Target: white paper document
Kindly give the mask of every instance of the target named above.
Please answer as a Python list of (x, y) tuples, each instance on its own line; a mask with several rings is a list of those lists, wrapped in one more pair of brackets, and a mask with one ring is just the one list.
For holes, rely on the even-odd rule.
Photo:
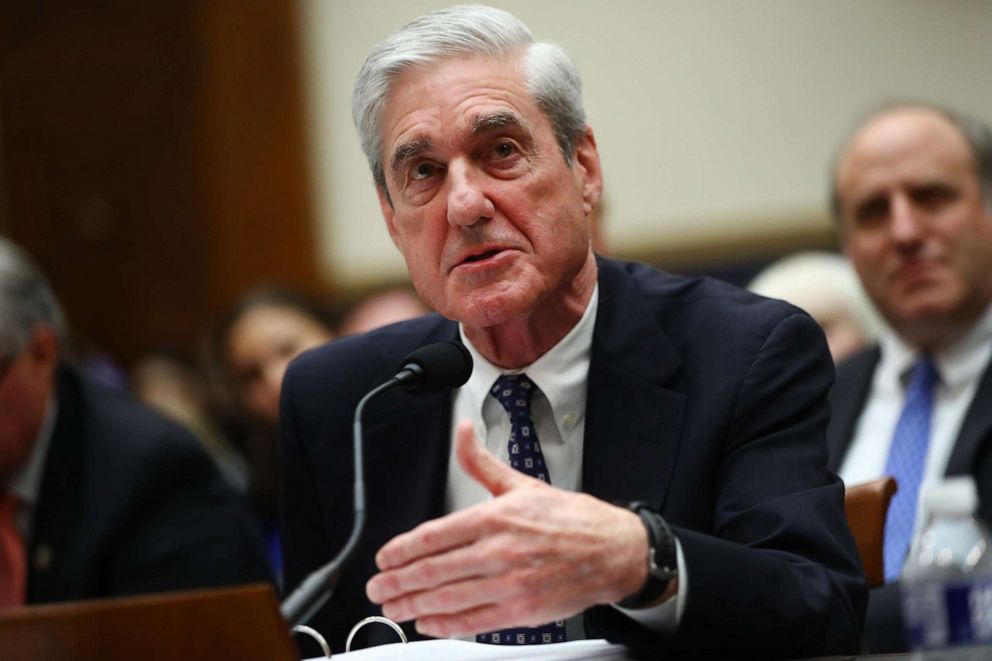
[(346, 654), (335, 653), (333, 657), (356, 661), (487, 661), (494, 660), (535, 661), (566, 661), (570, 660), (623, 661), (630, 659), (623, 646), (610, 644), (604, 640), (584, 640), (553, 644), (509, 646), (476, 643), (457, 640), (439, 639), (383, 645), (352, 651)]

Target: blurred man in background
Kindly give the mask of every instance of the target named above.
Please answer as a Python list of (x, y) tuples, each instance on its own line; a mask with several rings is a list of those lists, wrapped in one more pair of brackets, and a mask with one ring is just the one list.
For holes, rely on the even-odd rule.
[(827, 436), (833, 465), (849, 485), (887, 474), (895, 476), (900, 488), (891, 503), (885, 534), (885, 586), (872, 592), (865, 635), (871, 652), (899, 651), (906, 648), (902, 627), (898, 579), (909, 549), (922, 524), (920, 492), (945, 476), (973, 472), (992, 439), (992, 263), (992, 135), (988, 127), (950, 110), (923, 105), (901, 105), (879, 111), (862, 124), (841, 154), (834, 172), (833, 206), (840, 225), (842, 246), (887, 325), (877, 345), (854, 356), (840, 366), (832, 393), (833, 415)]
[(227, 488), (210, 458), (185, 430), (116, 393), (95, 385), (72, 368), (66, 359), (67, 329), (60, 305), (40, 271), (19, 247), (0, 237), (0, 606), (62, 601), (268, 580), (270, 576), (259, 534), (246, 506)]

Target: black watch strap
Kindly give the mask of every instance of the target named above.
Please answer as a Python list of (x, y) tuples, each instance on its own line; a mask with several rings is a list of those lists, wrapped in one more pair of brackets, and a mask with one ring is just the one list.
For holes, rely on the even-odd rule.
[(647, 504), (641, 501), (634, 501), (628, 508), (639, 516), (646, 530), (649, 544), (648, 565), (648, 578), (640, 590), (615, 604), (619, 607), (633, 609), (646, 607), (654, 603), (664, 593), (672, 579), (677, 578), (677, 557), (675, 537), (664, 518)]

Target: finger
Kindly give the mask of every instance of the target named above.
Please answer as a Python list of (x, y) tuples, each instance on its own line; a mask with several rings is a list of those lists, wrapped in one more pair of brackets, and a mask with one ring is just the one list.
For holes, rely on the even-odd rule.
[[(376, 564), (382, 571), (405, 565), (419, 558), (435, 554), (470, 543), (483, 534), (486, 518), (478, 516), (474, 507), (430, 521), (394, 538), (380, 549), (376, 556)], [(528, 485), (545, 485), (541, 481), (529, 477), (502, 463), (488, 452), (475, 438), (471, 422), (465, 419), (458, 424), (456, 432), (456, 452), (463, 467), (471, 476), (497, 496), (514, 487)]]
[(461, 466), (473, 479), (484, 487), (494, 496), (498, 496), (514, 488), (541, 481), (529, 477), (500, 461), (476, 441), (471, 421), (463, 420), (458, 423), (456, 434), (456, 455)]
[(458, 613), (431, 615), (418, 618), (415, 625), (419, 633), (437, 638), (478, 634), (517, 626), (536, 626), (553, 621), (553, 617), (542, 614), (526, 602), (509, 602), (504, 601), (484, 605)]
[(482, 535), (487, 518), (477, 514), (478, 505), (421, 524), (412, 530), (398, 535), (385, 544), (377, 553), (375, 560), (380, 570), (385, 571), (404, 566), (423, 558), (435, 555), (472, 543)]
[(439, 638), (478, 634), (502, 628), (501, 625), (490, 624), (505, 619), (497, 604), (489, 604), (455, 614), (426, 616), (416, 620), (415, 625), (416, 630), (423, 635)]
[(442, 554), (425, 557), (406, 565), (374, 575), (367, 583), (366, 592), (369, 599), (375, 603), (384, 603), (406, 595), (436, 588), (452, 582), (472, 577), (495, 575), (503, 570), (506, 564), (496, 553), (489, 550), (493, 545), (484, 543), (476, 543), (449, 551)]
[(454, 582), (432, 589), (407, 594), (382, 604), (382, 611), (385, 616), (396, 621), (406, 621), (434, 615), (450, 615), (520, 596), (520, 589), (504, 578), (490, 577), (473, 577), (465, 580)]

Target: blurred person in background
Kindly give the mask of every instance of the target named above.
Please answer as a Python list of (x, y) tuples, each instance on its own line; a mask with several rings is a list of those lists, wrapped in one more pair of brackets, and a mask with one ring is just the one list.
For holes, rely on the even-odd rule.
[(217, 464), (225, 480), (241, 493), (247, 492), (248, 469), (244, 457), (231, 444), (215, 419), (211, 407), (210, 388), (206, 376), (193, 358), (179, 351), (163, 349), (157, 349), (148, 352), (134, 364), (130, 372), (130, 385), (137, 398), (154, 410), (186, 427), (200, 442)]
[(301, 293), (284, 287), (268, 286), (251, 291), (234, 304), (221, 319), (213, 331), (210, 348), (212, 361), (219, 370), (231, 400), (256, 421), (274, 428), (278, 424), (280, 387), (283, 375), (289, 362), (303, 351), (333, 339), (335, 322), (329, 309)]
[(830, 352), (835, 363), (839, 363), (874, 339), (879, 321), (850, 263), (842, 255), (826, 252), (803, 252), (781, 258), (762, 270), (748, 285), (748, 289), (763, 296), (784, 300), (807, 311), (824, 330)]
[(407, 285), (392, 286), (362, 298), (345, 313), (340, 326), (340, 335), (345, 336), (359, 334), (393, 323), (410, 319), (426, 314), (430, 311), (411, 286)]
[(281, 382), (289, 362), (305, 350), (327, 342), (335, 337), (335, 320), (330, 308), (299, 292), (285, 287), (265, 286), (249, 292), (234, 303), (210, 330), (207, 349), (209, 366), (219, 390), (218, 415), (227, 436), (244, 453), (248, 469), (248, 496), (252, 509), (262, 524), (271, 563), (278, 573), (281, 567), (281, 551), (278, 529), (278, 500), (276, 472), (276, 444)]
[(71, 366), (64, 352), (68, 333), (61, 307), (41, 272), (17, 245), (0, 238), (0, 606), (94, 598), (269, 580), (270, 575), (257, 527), (242, 500), (225, 484), (211, 460), (188, 432), (115, 391), (100, 386)]
[[(992, 443), (992, 211), (992, 133), (988, 126), (951, 110), (922, 104), (889, 105), (863, 122), (840, 154), (833, 172), (833, 205), (843, 248), (886, 323), (877, 344), (840, 363), (831, 396), (833, 414), (827, 434), (831, 465), (849, 485), (888, 474), (900, 484), (890, 506), (885, 532), (885, 586), (872, 590), (866, 622), (866, 642), (871, 653), (906, 650), (898, 580), (908, 551), (922, 524), (922, 492), (946, 476), (977, 472)], [(979, 488), (988, 506), (989, 473), (979, 476)]]

